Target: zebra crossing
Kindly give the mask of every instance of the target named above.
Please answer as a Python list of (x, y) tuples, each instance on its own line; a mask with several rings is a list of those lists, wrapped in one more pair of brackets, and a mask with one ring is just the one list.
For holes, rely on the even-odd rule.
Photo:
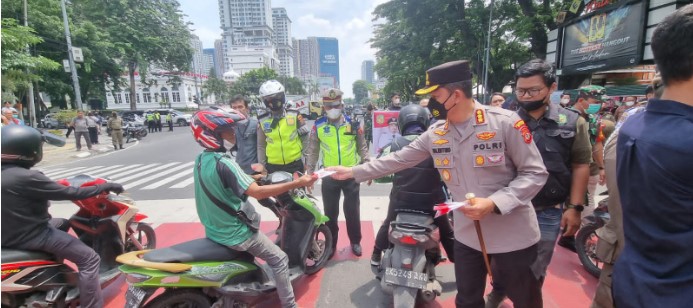
[(191, 187), (194, 182), (193, 173), (194, 160), (188, 162), (176, 162), (122, 165), (120, 164), (106, 166), (102, 165), (86, 167), (64, 167), (50, 168), (43, 170), (43, 173), (52, 180), (57, 180), (83, 174), (87, 174), (94, 177), (107, 178), (124, 186), (126, 190), (152, 190), (161, 188), (182, 189)]

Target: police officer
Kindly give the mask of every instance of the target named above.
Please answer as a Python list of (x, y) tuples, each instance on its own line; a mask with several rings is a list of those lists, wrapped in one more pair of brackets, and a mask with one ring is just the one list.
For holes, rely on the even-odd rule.
[(160, 113), (157, 111), (155, 111), (154, 114), (155, 126), (155, 130), (157, 130), (159, 132), (163, 131), (162, 130), (162, 121)]
[(380, 177), (412, 167), (433, 156), (435, 165), (455, 200), (465, 200), (467, 192), (476, 194), (473, 204), (454, 212), (455, 240), (455, 269), (458, 294), (456, 298), (457, 307), (484, 307), (484, 293), (487, 272), (473, 220), (479, 220), (485, 243), (492, 265), (493, 279), (506, 287), (506, 293), (516, 307), (542, 307), (540, 281), (532, 274), (531, 267), (537, 256), (537, 243), (540, 237), (536, 214), (532, 207), (531, 200), (545, 184), (548, 174), (530, 131), (516, 113), (475, 103), (472, 99), (472, 77), (468, 61), (452, 61), (427, 70), (426, 88), (417, 91), (417, 95), (430, 94), (429, 110), (447, 120), (437, 122), (428, 130), (401, 150), (366, 164), (354, 167), (334, 167), (329, 169), (337, 172), (332, 177), (339, 179), (355, 178), (358, 182)]
[(299, 134), (299, 129), (301, 125), (298, 112), (284, 109), (285, 99), (285, 93), (284, 86), (276, 80), (269, 80), (262, 84), (259, 90), (259, 94), (266, 107), (271, 111), (259, 116), (259, 127), (257, 137), (258, 150), (257, 151), (259, 163), (264, 165), (269, 173), (277, 171), (284, 171), (292, 173), (305, 170), (302, 160), (302, 141)]
[(115, 150), (123, 149), (123, 134), (122, 130), (123, 120), (119, 118), (116, 112), (114, 111), (109, 119), (107, 123), (107, 127), (110, 131), (111, 136), (113, 144)]
[[(306, 173), (312, 173), (321, 154), (323, 166), (327, 167), (340, 165), (352, 167), (360, 163), (369, 161), (368, 149), (363, 132), (360, 128), (359, 123), (354, 121), (343, 112), (342, 91), (332, 87), (323, 93), (323, 106), (326, 116), (319, 118), (315, 123), (310, 133), (306, 161)], [(322, 193), (325, 212), (329, 219), (327, 225), (331, 231), (333, 239), (332, 253), (336, 252), (336, 247), (339, 229), (338, 224), (340, 195), (344, 193), (344, 211), (347, 227), (347, 231), (351, 245), (352, 252), (357, 256), (362, 256), (360, 220), (360, 201), (359, 197), (360, 185), (353, 179), (338, 180), (325, 177), (322, 182)]]
[(146, 119), (148, 127), (148, 132), (150, 133), (155, 132), (156, 128), (155, 123), (155, 118), (154, 114), (150, 111), (147, 111), (146, 114)]
[[(566, 109), (557, 104), (551, 104), (549, 98), (551, 94), (557, 87), (555, 80), (555, 71), (551, 65), (537, 58), (521, 66), (515, 74), (516, 91), (519, 107), (518, 114), (527, 125), (541, 154), (549, 175), (547, 183), (532, 201), (538, 219), (541, 236), (538, 246), (538, 256), (533, 268), (534, 273), (543, 282), (561, 227), (565, 230), (564, 235), (573, 236), (578, 229), (581, 221), (580, 213), (584, 207), (591, 159), (591, 145), (589, 139), (587, 122), (574, 111)], [(487, 298), (487, 307), (498, 307), (505, 297), (504, 286), (497, 282), (493, 282), (494, 289)], [(564, 211), (560, 210), (564, 202)]]
[(169, 111), (166, 116), (166, 122), (168, 126), (168, 131), (173, 131), (173, 120), (172, 113)]

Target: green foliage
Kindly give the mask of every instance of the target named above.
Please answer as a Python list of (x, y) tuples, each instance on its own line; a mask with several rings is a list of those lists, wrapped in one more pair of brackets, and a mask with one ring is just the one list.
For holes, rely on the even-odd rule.
[(240, 77), (238, 79), (231, 87), (231, 93), (234, 95), (243, 95), (247, 96), (258, 95), (260, 86), (266, 81), (273, 79), (277, 79), (278, 76), (275, 70), (265, 67), (262, 68), (253, 70), (247, 72)]
[(294, 95), (305, 95), (306, 91), (303, 82), (299, 79), (295, 77), (278, 76), (276, 79), (285, 87), (287, 94)]
[(55, 113), (55, 118), (61, 123), (67, 124), (71, 122), (77, 115), (78, 110), (60, 110), (59, 112)]
[(209, 78), (203, 85), (206, 95), (210, 94), (214, 94), (215, 98), (216, 98), (217, 102), (229, 102), (231, 95), (230, 89), (228, 85), (225, 81), (219, 79), (210, 74)]

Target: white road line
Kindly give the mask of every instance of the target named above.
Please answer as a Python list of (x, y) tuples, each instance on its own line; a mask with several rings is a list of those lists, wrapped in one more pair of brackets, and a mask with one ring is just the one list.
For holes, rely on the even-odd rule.
[(141, 165), (137, 168), (132, 169), (127, 171), (116, 173), (109, 175), (109, 178), (114, 179), (118, 177), (124, 176), (127, 175), (143, 170), (159, 165), (158, 163), (154, 163), (154, 164)]
[(110, 166), (103, 168), (92, 170), (86, 173), (95, 177), (99, 177), (102, 178), (103, 176), (101, 175), (102, 173), (103, 172), (121, 167), (123, 165), (113, 165), (115, 166)]
[(65, 167), (60, 167), (58, 168), (53, 168), (43, 169), (39, 168), (37, 169), (45, 174), (54, 173), (61, 171), (66, 171), (67, 168)]
[(192, 168), (188, 169), (190, 170), (185, 170), (180, 172), (180, 173), (173, 175), (165, 179), (158, 181), (143, 188), (140, 189), (142, 190), (148, 190), (155, 189), (164, 185), (165, 184), (175, 181), (177, 179), (187, 176), (193, 172), (195, 170)]
[(171, 188), (183, 188), (194, 183), (194, 177), (191, 177), (187, 179), (186, 180), (179, 183), (175, 185), (170, 187)]
[(124, 186), (126, 190), (132, 189), (133, 187), (146, 183), (155, 179), (166, 175), (177, 171), (181, 169), (187, 168), (191, 170), (193, 169), (191, 168), (194, 163), (194, 161), (192, 161), (185, 164), (169, 169), (159, 173), (153, 175), (136, 181), (128, 184)]
[(169, 168), (175, 165), (180, 164), (180, 162), (174, 162), (168, 164), (162, 165), (158, 167), (145, 170), (142, 171), (138, 173), (136, 173), (127, 177), (120, 178), (114, 176), (114, 182), (121, 183), (119, 184), (124, 185), (128, 182), (141, 177), (145, 175)]
[(115, 170), (111, 170), (107, 172), (103, 172), (99, 173), (100, 178), (101, 177), (105, 177), (111, 174), (117, 174), (118, 172), (122, 172), (141, 166), (141, 164), (132, 164), (134, 165), (130, 165), (124, 166)]
[(55, 175), (59, 175), (64, 173), (66, 172), (70, 172), (72, 171), (85, 169), (88, 167), (78, 167), (76, 168), (72, 168), (68, 170), (64, 170), (56, 172), (44, 172), (44, 174), (50, 178), (54, 177)]
[(55, 178), (53, 179), (61, 178), (65, 178), (73, 175), (82, 174), (89, 172), (89, 171), (98, 169), (104, 167), (102, 166), (94, 166), (83, 169), (73, 169), (68, 171), (55, 173), (48, 177), (51, 178)]

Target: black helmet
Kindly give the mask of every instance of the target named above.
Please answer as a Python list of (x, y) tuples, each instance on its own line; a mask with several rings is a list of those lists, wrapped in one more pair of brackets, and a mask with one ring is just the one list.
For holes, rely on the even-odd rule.
[(405, 135), (405, 131), (410, 127), (414, 125), (419, 126), (423, 131), (427, 130), (430, 124), (430, 118), (427, 109), (417, 104), (410, 104), (405, 106), (400, 110), (398, 118), (398, 122), (400, 134)]
[(43, 144), (43, 137), (39, 131), (29, 126), (19, 125), (8, 125), (1, 128), (1, 160), (3, 164), (7, 163), (16, 164), (26, 167), (30, 167), (41, 161), (43, 156), (42, 150)]

